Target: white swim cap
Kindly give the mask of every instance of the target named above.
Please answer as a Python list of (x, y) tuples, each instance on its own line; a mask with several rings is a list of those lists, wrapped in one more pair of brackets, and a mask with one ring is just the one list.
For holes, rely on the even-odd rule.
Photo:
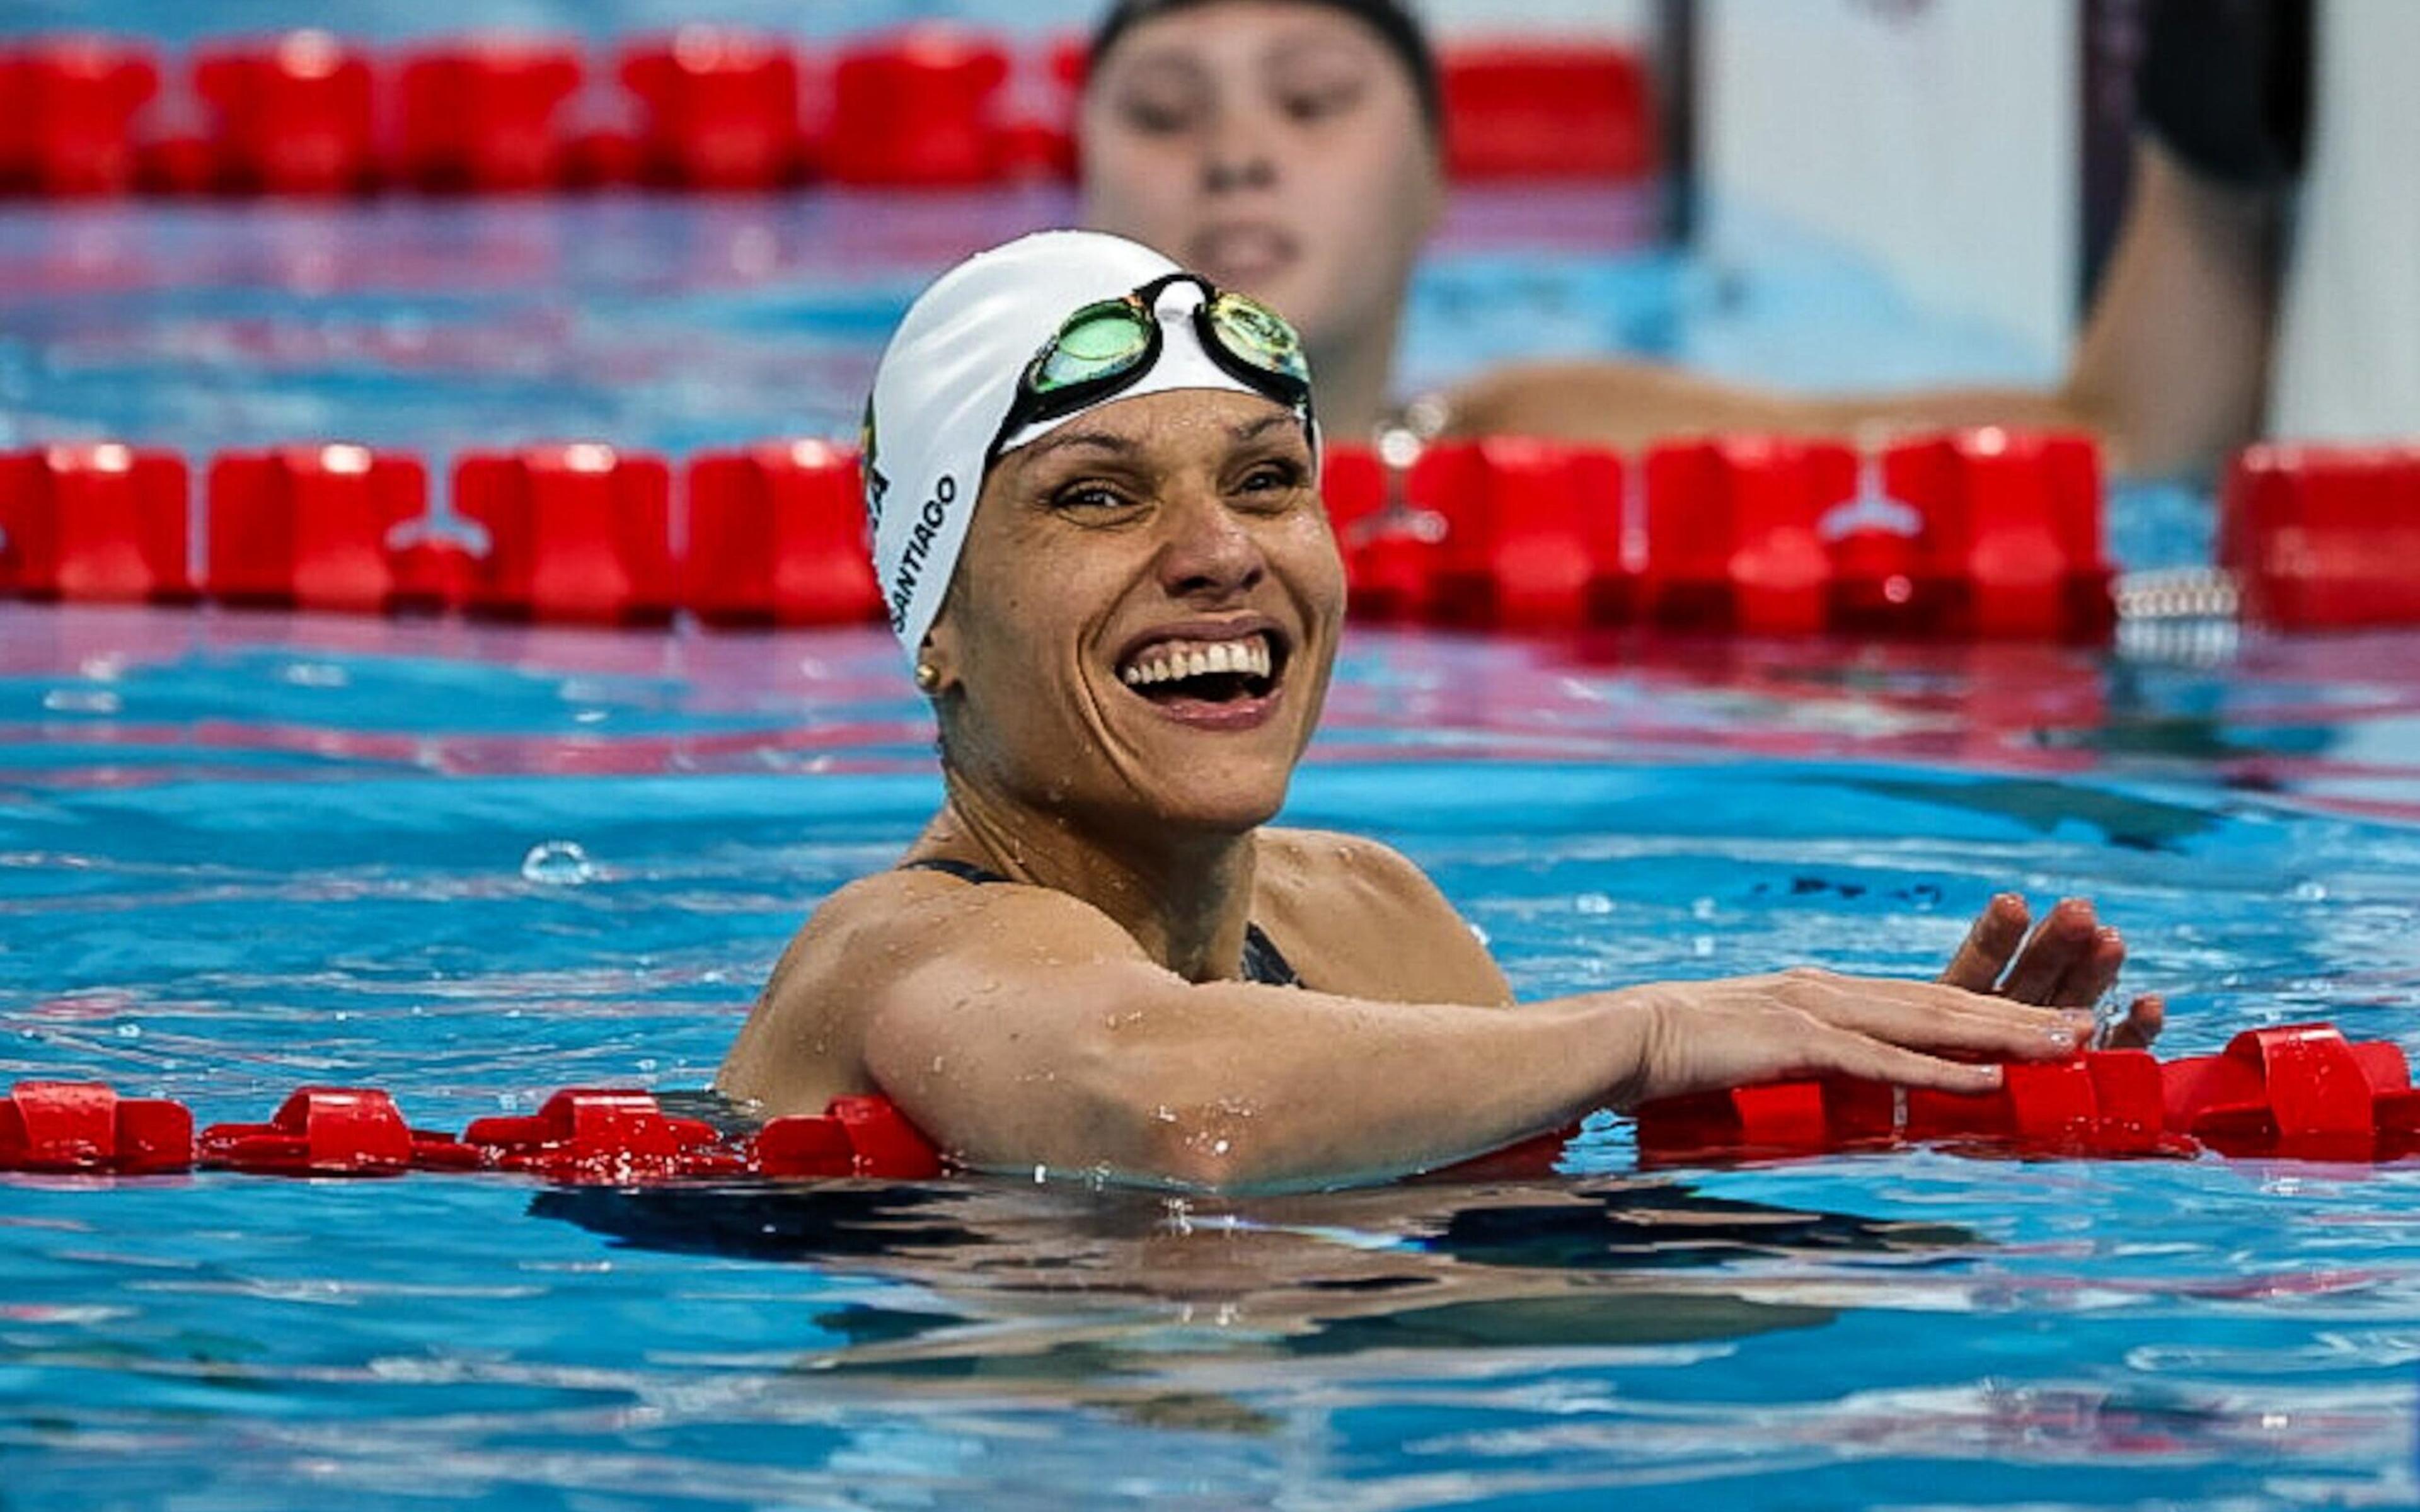
[[(1009, 416), (1027, 367), (1079, 308), (1119, 299), (1181, 269), (1141, 245), (1104, 233), (1047, 230), (974, 255), (941, 276), (912, 304), (882, 356), (866, 412), (863, 466), (874, 563), (891, 625), (912, 660), (939, 610), (980, 494), (992, 443)], [(1263, 393), (1221, 366), (1204, 350), (1191, 316), (1205, 297), (1189, 279), (1168, 285), (1155, 301), (1162, 348), (1152, 368), (1086, 408), (1024, 426), (1001, 441), (1001, 454), (1028, 444), (1087, 410), (1114, 401), (1184, 388)]]

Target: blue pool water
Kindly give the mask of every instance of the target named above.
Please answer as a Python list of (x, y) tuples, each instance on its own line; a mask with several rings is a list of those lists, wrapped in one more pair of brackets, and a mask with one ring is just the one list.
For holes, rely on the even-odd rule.
[[(1925, 1151), (1643, 1173), (1621, 1124), (1603, 1122), (1553, 1180), (1189, 1202), (1051, 1179), (617, 1194), (466, 1176), (366, 1182), (0, 1179), (0, 1507), (1528, 1506), (2261, 1507), (2409, 1504), (2420, 1336), (2420, 1169), (2225, 1162), (1992, 1163)], [(95, 1076), (189, 1102), (205, 1120), (257, 1118), (299, 1083), (384, 1085), (423, 1122), (452, 1126), (571, 1084), (702, 1085), (783, 941), (820, 895), (894, 856), (936, 801), (927, 723), (887, 640), (871, 630), (722, 637), (0, 604), (0, 1076)], [(1489, 937), (1525, 996), (1813, 960), (1847, 969), (1929, 974), (1991, 890), (2093, 893), (2133, 942), (2133, 980), (2173, 995), (2171, 1054), (2211, 1050), (2240, 1027), (2320, 1017), (2420, 1053), (2420, 638), (2187, 642), (2129, 649), (1501, 642), (1357, 631), (1290, 818), (1376, 835), (1413, 855)], [(1064, 208), (1021, 197), (351, 207), (0, 208), (0, 442), (105, 433), (194, 449), (338, 435), (426, 450), (579, 433), (673, 450), (849, 423), (882, 332), (920, 278), (964, 249)], [(2021, 371), (1988, 336), (1916, 322), (1848, 269), (1750, 285), (1641, 245), (1637, 205), (1587, 194), (1465, 205), (1416, 301), (1411, 365), (1438, 376), (1534, 336), (1719, 362), (1827, 350), (1836, 380)], [(2197, 559), (2207, 506), (2173, 490), (2129, 495), (2116, 533), (2133, 565)]]

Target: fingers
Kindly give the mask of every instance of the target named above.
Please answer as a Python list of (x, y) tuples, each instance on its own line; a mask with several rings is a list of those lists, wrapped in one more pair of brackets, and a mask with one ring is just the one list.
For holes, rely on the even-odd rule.
[[(2071, 980), (2088, 969), (2102, 933), (2091, 903), (2079, 899), (2065, 899), (2050, 911), (2022, 948), (1999, 988), (2003, 995), (2016, 1001), (2048, 1005), (2068, 1003), (2062, 995)], [(2098, 996), (2097, 992), (2069, 1006), (2086, 1006)]]
[(1825, 1024), (1898, 1045), (1988, 1059), (2052, 1060), (2071, 1054), (2092, 1035), (2095, 1025), (2091, 1013), (2024, 1005), (1947, 986), (1890, 979), (1854, 978), (1820, 972), (1787, 973), (1785, 995), (1798, 1008)]
[(2098, 1003), (2115, 986), (2127, 956), (2123, 939), (2116, 930), (2105, 925), (2096, 928), (2091, 948), (2053, 990), (2050, 1001), (2056, 1006), (2090, 1006)]
[(1938, 980), (1946, 984), (1978, 993), (1993, 992), (2023, 941), (2031, 918), (2023, 898), (2010, 892), (1993, 896), (1974, 923)]
[(1970, 1094), (1987, 1092), (2002, 1086), (2003, 1076), (2000, 1066), (1945, 1059), (1847, 1030), (1822, 1041), (1819, 1048), (1829, 1064), (1820, 1069), (1825, 1073), (1853, 1076), (1897, 1085)]
[(2099, 1047), (2113, 1049), (2149, 1049), (2157, 1037), (2164, 1024), (2164, 1002), (2158, 995), (2147, 995), (2133, 1000), (2123, 1018), (2103, 1029), (2098, 1037)]

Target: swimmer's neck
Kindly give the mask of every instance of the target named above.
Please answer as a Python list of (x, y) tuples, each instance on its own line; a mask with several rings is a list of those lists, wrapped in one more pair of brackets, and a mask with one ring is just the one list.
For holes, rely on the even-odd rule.
[(942, 809), (910, 851), (911, 857), (944, 856), (973, 862), (1012, 880), (1049, 887), (1090, 903), (1123, 927), (1150, 957), (1191, 982), (1234, 978), (1242, 959), (1255, 881), (1256, 843), (1253, 830), (1235, 834), (1180, 834), (1154, 825), (1149, 832), (1111, 837), (1078, 828), (1067, 816), (974, 793), (953, 779)]

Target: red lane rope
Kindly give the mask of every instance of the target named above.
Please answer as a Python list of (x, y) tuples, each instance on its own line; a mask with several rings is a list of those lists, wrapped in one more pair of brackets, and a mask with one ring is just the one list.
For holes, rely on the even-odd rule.
[[(2420, 1154), (2420, 1104), (2403, 1052), (2391, 1041), (2348, 1042), (2333, 1025), (2319, 1023), (2242, 1032), (2220, 1054), (2160, 1061), (2144, 1051), (2086, 1052), (2055, 1064), (2008, 1064), (1998, 1091), (1968, 1097), (1853, 1080), (1772, 1084), (1649, 1103), (1637, 1114), (1640, 1158), (1651, 1165), (1776, 1157), (1931, 1142), (1974, 1154), (2095, 1157), (2222, 1155), (2366, 1162)], [(643, 1090), (580, 1088), (556, 1091), (535, 1116), (481, 1118), (457, 1134), (411, 1127), (388, 1092), (373, 1088), (305, 1088), (291, 1093), (268, 1122), (213, 1124), (195, 1133), (192, 1113), (175, 1101), (121, 1098), (108, 1084), (23, 1080), (0, 1103), (0, 1172), (180, 1173), (197, 1167), (285, 1176), (390, 1176), (413, 1171), (502, 1171), (578, 1184), (742, 1177), (923, 1180), (944, 1171), (943, 1154), (881, 1096), (835, 1098), (823, 1114), (775, 1119), (752, 1134), (726, 1135), (703, 1120), (668, 1115)], [(1550, 1175), (1572, 1131), (1531, 1139), (1436, 1174), (1473, 1180)]]
[[(668, 190), (775, 190), (811, 182), (938, 190), (1074, 176), (1074, 123), (1086, 59), (1079, 37), (1021, 46), (962, 28), (932, 24), (815, 51), (783, 37), (701, 26), (625, 41), (597, 57), (571, 39), (489, 35), (373, 50), (318, 32), (206, 43), (181, 64), (140, 39), (46, 36), (0, 48), (0, 94), (12, 107), (0, 128), (0, 191), (54, 196), (124, 193), (352, 195), (387, 190), (489, 193), (634, 185)], [(1611, 43), (1481, 44), (1447, 45), (1440, 60), (1450, 171), (1459, 179), (1639, 180), (1655, 170), (1657, 150), (1647, 71), (1632, 50)]]
[[(2115, 621), (2098, 451), (2086, 438), (1989, 428), (1908, 438), (1872, 454), (1833, 441), (1743, 436), (1664, 443), (1638, 455), (1512, 437), (1433, 443), (1398, 472), (1364, 447), (1331, 447), (1322, 481), (1359, 618), (1485, 629), (1543, 630), (1633, 625), (1692, 632), (1883, 634), (1931, 639), (2105, 640)], [(206, 466), (197, 532), (189, 467), (179, 455), (104, 441), (0, 454), (0, 593), (38, 599), (219, 603), (362, 612), (454, 612), (560, 622), (664, 623), (682, 610), (711, 625), (847, 624), (878, 620), (881, 602), (863, 548), (864, 520), (856, 453), (823, 441), (792, 440), (698, 455), (677, 470), (665, 458), (590, 441), (459, 455), (451, 472), (452, 515), (432, 514), (429, 467), (411, 455), (327, 443), (220, 454)], [(186, 543), (198, 533), (208, 549), (197, 571)]]

